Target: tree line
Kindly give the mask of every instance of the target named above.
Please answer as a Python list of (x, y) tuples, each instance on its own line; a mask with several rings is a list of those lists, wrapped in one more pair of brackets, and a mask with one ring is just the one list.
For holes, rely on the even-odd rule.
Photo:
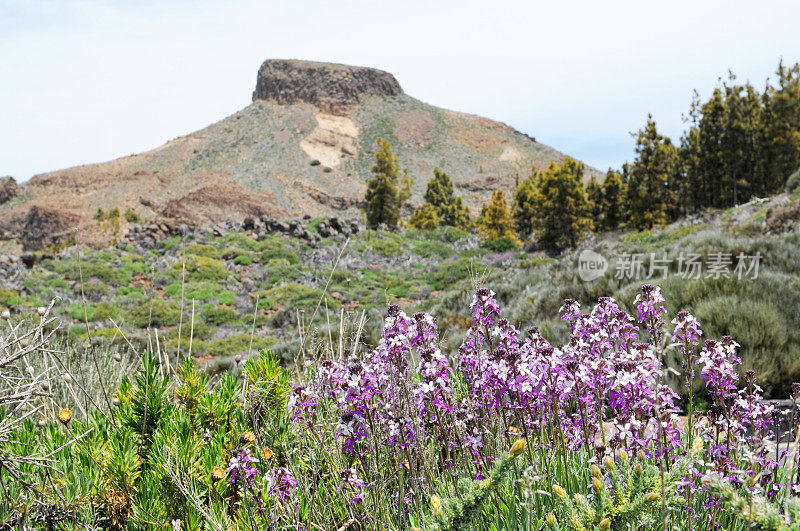
[[(648, 230), (705, 208), (727, 208), (754, 198), (775, 194), (783, 189), (789, 176), (800, 168), (800, 62), (788, 68), (781, 62), (778, 67), (774, 85), (769, 79), (761, 93), (748, 82), (740, 84), (732, 73), (716, 87), (708, 100), (702, 102), (696, 91), (685, 119), (689, 125), (677, 144), (659, 132), (655, 120), (649, 115), (644, 127), (635, 133), (634, 160), (618, 169), (609, 169), (601, 183), (594, 178), (584, 184), (585, 166), (568, 157), (561, 163), (552, 163), (544, 170), (535, 170), (515, 189), (510, 205), (502, 191), (495, 191), (474, 221), (461, 198), (455, 195), (451, 179), (440, 169), (435, 169), (424, 196), (425, 203), (416, 209), (407, 223), (412, 227), (429, 230), (442, 225), (476, 229), (486, 240), (516, 246), (523, 239), (535, 239), (538, 246), (549, 251), (575, 247), (587, 231), (628, 230)], [(367, 187), (365, 212), (369, 226), (395, 228), (399, 222), (401, 207), (409, 199), (412, 180), (406, 171), (402, 176), (388, 141), (379, 140), (379, 150)]]

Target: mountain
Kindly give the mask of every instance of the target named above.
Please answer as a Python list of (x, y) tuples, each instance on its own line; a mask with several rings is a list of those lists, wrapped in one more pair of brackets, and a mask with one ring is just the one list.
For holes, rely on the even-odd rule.
[[(175, 139), (155, 149), (103, 163), (84, 165), (35, 176), (21, 185), (6, 179), (0, 186), (0, 237), (21, 243), (26, 250), (46, 247), (77, 233), (81, 242), (100, 246), (111, 240), (108, 231), (100, 231), (93, 215), (100, 209), (134, 213), (146, 222), (164, 220), (196, 227), (257, 214), (281, 218), (334, 215), (346, 217), (360, 217), (360, 209), (378, 138), (388, 139), (403, 168), (415, 178), (412, 203), (419, 203), (435, 166), (448, 172), (473, 214), (495, 189), (512, 190), (518, 180), (526, 177), (531, 166), (539, 168), (564, 158), (563, 154), (504, 124), (481, 117), (438, 108), (406, 95), (393, 75), (378, 69), (295, 60), (266, 60), (259, 69), (252, 104), (207, 128)], [(128, 227), (123, 215), (119, 231), (124, 234)]]

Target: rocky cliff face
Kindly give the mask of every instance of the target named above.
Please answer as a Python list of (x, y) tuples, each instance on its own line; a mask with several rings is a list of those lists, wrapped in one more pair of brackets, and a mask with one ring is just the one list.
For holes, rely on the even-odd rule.
[(270, 59), (263, 63), (258, 72), (256, 88), (253, 94), (253, 101), (268, 100), (283, 105), (305, 102), (317, 106), (320, 110), (333, 114), (343, 114), (351, 107), (358, 104), (368, 96), (395, 96), (403, 93), (399, 84), (392, 74), (378, 69), (307, 61)]

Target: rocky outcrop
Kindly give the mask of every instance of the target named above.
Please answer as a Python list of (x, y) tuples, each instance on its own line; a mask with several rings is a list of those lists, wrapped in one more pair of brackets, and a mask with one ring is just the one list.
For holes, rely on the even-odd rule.
[(13, 177), (7, 176), (5, 177), (0, 177), (0, 205), (4, 204), (17, 196), (18, 192), (18, 186), (16, 181)]
[(14, 219), (3, 229), (16, 236), (24, 250), (38, 250), (61, 242), (67, 239), (81, 220), (78, 216), (53, 208), (38, 206), (33, 206), (24, 214)]
[(403, 93), (399, 84), (392, 74), (378, 69), (308, 61), (271, 59), (264, 62), (258, 72), (256, 88), (253, 94), (253, 100), (267, 100), (282, 104), (292, 104), (302, 102), (313, 104), (323, 111), (332, 114), (345, 114), (349, 107), (359, 104), (364, 98), (371, 96), (395, 96)]

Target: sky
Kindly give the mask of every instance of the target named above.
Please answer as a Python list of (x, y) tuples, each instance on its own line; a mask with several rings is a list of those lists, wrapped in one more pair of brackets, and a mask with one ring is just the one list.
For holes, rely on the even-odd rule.
[(267, 58), (297, 58), (376, 67), (393, 73), (407, 94), (434, 105), (499, 120), (603, 171), (633, 158), (633, 132), (640, 129), (651, 112), (662, 132), (677, 141), (685, 126), (681, 116), (688, 110), (694, 88), (706, 97), (728, 70), (762, 88), (781, 58), (790, 65), (800, 60), (800, 2), (776, 0), (556, 1), (374, 1), (36, 0), (0, 0), (0, 174), (26, 180), (35, 174), (145, 151), (222, 119), (249, 104), (259, 65)]

